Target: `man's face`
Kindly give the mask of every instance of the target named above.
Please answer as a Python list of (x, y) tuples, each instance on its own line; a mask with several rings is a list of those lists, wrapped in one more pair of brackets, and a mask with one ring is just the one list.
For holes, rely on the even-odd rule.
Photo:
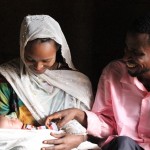
[(140, 77), (138, 76), (146, 77), (150, 77), (150, 41), (149, 34), (142, 33), (136, 34), (132, 34), (128, 33), (126, 39), (126, 44), (124, 58), (125, 63), (129, 73), (131, 76), (135, 76)]

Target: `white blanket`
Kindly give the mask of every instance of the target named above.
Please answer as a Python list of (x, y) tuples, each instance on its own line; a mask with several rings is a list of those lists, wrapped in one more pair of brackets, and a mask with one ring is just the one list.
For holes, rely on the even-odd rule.
[[(50, 135), (50, 132), (54, 132), (53, 131), (48, 129), (36, 130), (29, 130), (11, 129), (0, 129), (0, 150), (40, 150), (42, 146), (43, 147), (50, 146), (50, 145), (43, 144), (42, 141), (45, 140), (50, 139), (54, 139), (54, 137)], [(75, 149), (79, 150), (94, 149), (100, 149), (97, 145), (86, 141), (86, 142), (81, 143), (78, 148), (73, 149), (75, 150)]]

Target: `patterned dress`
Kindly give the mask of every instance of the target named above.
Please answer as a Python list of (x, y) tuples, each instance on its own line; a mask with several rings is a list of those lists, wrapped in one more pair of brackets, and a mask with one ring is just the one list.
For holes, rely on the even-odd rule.
[(27, 124), (38, 125), (38, 124), (32, 116), (28, 109), (27, 108), (24, 104), (19, 98), (11, 86), (5, 79), (4, 77), (0, 76), (0, 115), (7, 115), (11, 117), (17, 118), (25, 124)]

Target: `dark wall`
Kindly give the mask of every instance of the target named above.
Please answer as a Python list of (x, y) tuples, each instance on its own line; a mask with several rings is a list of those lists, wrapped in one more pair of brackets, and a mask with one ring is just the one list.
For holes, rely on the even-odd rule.
[(19, 55), (19, 35), (20, 25), (23, 17), (29, 14), (47, 14), (51, 16), (58, 21), (64, 33), (70, 47), (74, 64), (79, 70), (89, 76), (92, 82), (95, 91), (97, 84), (98, 80), (101, 72), (104, 66), (109, 62), (114, 59), (120, 58), (123, 54), (124, 40), (126, 30), (131, 21), (136, 17), (150, 10), (150, 1), (148, 0), (107, 0), (1, 0), (0, 3), (0, 54), (0, 63), (1, 63)]

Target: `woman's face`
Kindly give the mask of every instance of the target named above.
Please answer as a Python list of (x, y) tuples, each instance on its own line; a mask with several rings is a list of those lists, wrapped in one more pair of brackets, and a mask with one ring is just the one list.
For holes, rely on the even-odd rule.
[(28, 47), (25, 49), (25, 61), (27, 65), (33, 72), (37, 74), (41, 74), (45, 72), (48, 69), (52, 69), (54, 64), (55, 64), (56, 60), (56, 54), (57, 50), (55, 42), (52, 40), (44, 42), (42, 42), (37, 41), (33, 42), (30, 46), (26, 46)]

